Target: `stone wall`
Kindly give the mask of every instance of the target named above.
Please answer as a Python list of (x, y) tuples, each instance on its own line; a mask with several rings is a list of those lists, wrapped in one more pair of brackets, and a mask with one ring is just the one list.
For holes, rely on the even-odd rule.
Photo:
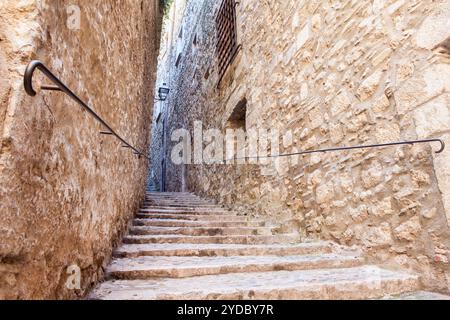
[[(111, 137), (98, 135), (101, 127), (75, 103), (62, 93), (42, 92), (35, 97), (28, 97), (23, 89), (23, 73), (28, 62), (33, 59), (41, 60), (129, 142), (147, 152), (149, 143), (157, 53), (159, 44), (159, 1), (106, 1), (58, 0), (44, 1), (22, 0), (6, 0), (0, 2), (0, 125), (1, 141), (0, 166), (0, 299), (81, 298), (103, 275), (103, 269), (132, 216), (143, 201), (148, 163), (146, 159), (138, 159)], [(81, 269), (81, 290), (69, 290), (66, 284), (69, 276), (68, 269), (73, 264)], [(35, 87), (47, 82), (36, 70)], [(77, 29), (77, 7), (81, 20)]]
[[(172, 53), (165, 61), (172, 65), (169, 85), (173, 90), (168, 102), (168, 140), (175, 129), (186, 128), (193, 131), (194, 121), (202, 121), (204, 129), (213, 128), (224, 130), (234, 109), (244, 98), (247, 102), (245, 125), (247, 130), (261, 128), (292, 132), (292, 142), (282, 146), (280, 152), (427, 138), (443, 138), (449, 145), (449, 64), (445, 50), (445, 41), (450, 35), (450, 1), (389, 0), (305, 1), (241, 1), (237, 8), (238, 41), (242, 48), (219, 86), (215, 49), (216, 41), (215, 16), (221, 1), (189, 1), (182, 24), (183, 35), (174, 46), (182, 46), (182, 61), (175, 67), (179, 55)], [(342, 244), (362, 246), (371, 262), (422, 272), (424, 284), (430, 288), (447, 291), (450, 286), (449, 246), (450, 242), (449, 217), (450, 148), (440, 155), (432, 154), (440, 145), (416, 145), (321, 154), (281, 159), (267, 165), (192, 165), (178, 166), (168, 162), (168, 190), (179, 191), (185, 185), (189, 190), (254, 215), (266, 215), (278, 220), (288, 220), (306, 237), (332, 240)], [(171, 154), (167, 148), (166, 159)]]

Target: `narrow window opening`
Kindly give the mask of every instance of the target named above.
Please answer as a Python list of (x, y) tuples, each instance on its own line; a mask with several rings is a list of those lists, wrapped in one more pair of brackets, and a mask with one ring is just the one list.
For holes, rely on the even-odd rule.
[(241, 129), (245, 131), (246, 129), (246, 125), (247, 103), (247, 99), (243, 98), (236, 106), (228, 120), (227, 125), (227, 129)]

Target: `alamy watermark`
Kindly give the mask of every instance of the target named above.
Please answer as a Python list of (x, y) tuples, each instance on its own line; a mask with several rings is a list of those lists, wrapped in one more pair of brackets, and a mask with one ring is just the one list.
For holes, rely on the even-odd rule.
[[(72, 4), (65, 6), (66, 21), (65, 24), (68, 29), (74, 31), (79, 31), (81, 28), (81, 10), (80, 6), (73, 4)], [(49, 4), (49, 1), (39, 1), (38, 3), (38, 7), (40, 11), (46, 12), (51, 10), (51, 4)]]
[[(265, 166), (272, 166), (278, 171), (282, 171), (289, 167), (298, 165), (300, 156), (295, 154), (299, 152), (295, 145), (292, 132), (288, 130), (281, 134), (277, 128), (265, 129), (260, 128), (246, 130), (242, 129), (227, 129), (224, 131), (217, 129), (204, 129), (202, 121), (195, 121), (193, 130), (181, 129), (174, 130), (171, 135), (171, 140), (173, 145), (170, 151), (170, 157), (173, 164), (178, 165), (200, 164), (217, 165), (234, 165), (257, 164)], [(286, 153), (291, 155), (285, 158)]]
[(81, 10), (79, 6), (75, 5), (68, 5), (66, 9), (67, 16), (67, 20), (66, 24), (68, 29), (73, 30), (80, 30), (81, 28)]
[(72, 265), (67, 268), (66, 274), (67, 272), (68, 277), (65, 284), (67, 289), (70, 290), (81, 290), (81, 270), (79, 266), (77, 265)]

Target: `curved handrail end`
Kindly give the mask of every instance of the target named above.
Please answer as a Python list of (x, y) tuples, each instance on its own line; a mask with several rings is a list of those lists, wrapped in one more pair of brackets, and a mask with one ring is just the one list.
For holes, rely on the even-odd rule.
[(24, 86), (26, 93), (30, 96), (36, 96), (36, 91), (34, 90), (32, 82), (35, 69), (40, 67), (44, 65), (43, 64), (42, 62), (38, 60), (33, 60), (27, 65), (24, 76)]
[(436, 151), (436, 154), (442, 153), (445, 149), (446, 146), (444, 141), (440, 139), (436, 140), (439, 141), (441, 143), (441, 147), (440, 150)]
[[(108, 123), (103, 120), (99, 115), (73, 92), (40, 61), (38, 60), (32, 60), (27, 66), (24, 75), (24, 88), (26, 92), (29, 96), (36, 96), (37, 94), (33, 87), (33, 78), (35, 70), (38, 69), (50, 80), (56, 85), (56, 87), (44, 86), (49, 90), (56, 90), (64, 92), (68, 96), (77, 103), (85, 110), (89, 112), (92, 117), (103, 126), (105, 127), (105, 130), (100, 133), (111, 135), (115, 137), (123, 144), (122, 147), (131, 149), (139, 155), (145, 157), (145, 155), (126, 141), (115, 132)], [(146, 158), (150, 160), (147, 156)]]

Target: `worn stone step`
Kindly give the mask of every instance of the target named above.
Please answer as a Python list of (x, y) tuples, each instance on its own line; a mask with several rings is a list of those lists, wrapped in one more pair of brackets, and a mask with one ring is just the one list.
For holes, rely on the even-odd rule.
[(148, 202), (165, 202), (169, 203), (186, 202), (204, 203), (211, 204), (215, 204), (215, 202), (209, 200), (205, 200), (200, 198), (190, 197), (166, 198), (168, 197), (146, 197), (144, 200)]
[(213, 205), (221, 206), (215, 202), (212, 201), (194, 198), (190, 198), (172, 199), (163, 199), (149, 198), (145, 198), (143, 203), (154, 203), (175, 204), (190, 203), (194, 204)]
[(224, 214), (228, 213), (233, 212), (222, 208), (214, 208), (216, 209), (211, 208), (189, 207), (171, 207), (173, 208), (165, 207), (143, 207), (139, 210), (143, 211), (160, 212), (196, 212), (213, 213)]
[(414, 275), (391, 271), (372, 266), (365, 266), (352, 268), (307, 270), (228, 274), (175, 279), (171, 278), (140, 280), (120, 280), (108, 281), (98, 286), (90, 295), (90, 299), (119, 300), (186, 300), (190, 299), (199, 300), (233, 300), (240, 299), (267, 300), (274, 299), (285, 300), (294, 299), (298, 300), (305, 299), (368, 299), (417, 291), (419, 287), (419, 278)]
[(136, 219), (133, 221), (133, 225), (138, 226), (168, 227), (199, 227), (212, 228), (235, 227), (264, 227), (267, 223), (262, 221), (260, 222), (250, 221), (246, 222), (240, 221), (230, 221), (226, 222), (220, 221), (193, 221), (187, 220), (165, 219)]
[(144, 202), (143, 205), (144, 207), (149, 206), (147, 207), (170, 208), (196, 208), (215, 209), (223, 209), (223, 207), (213, 204), (209, 204), (190, 202)]
[[(210, 212), (204, 211), (206, 212), (198, 211), (199, 212), (193, 211), (182, 211), (156, 210), (139, 210), (138, 214), (145, 214), (149, 216), (160, 215), (174, 215), (195, 216), (215, 216), (219, 218), (230, 216), (234, 217), (235, 216), (239, 216), (235, 213), (229, 212)], [(244, 216), (240, 216), (238, 217), (242, 217)]]
[(332, 249), (331, 244), (327, 242), (317, 242), (315, 243), (285, 244), (253, 245), (227, 244), (133, 244), (123, 245), (114, 251), (114, 256), (122, 258), (130, 258), (142, 256), (198, 256), (202, 257), (231, 256), (250, 255), (254, 256), (269, 255), (276, 255), (280, 256), (293, 255), (320, 254), (331, 253)]
[(243, 256), (221, 257), (153, 257), (149, 256), (129, 259), (115, 259), (107, 270), (108, 277), (116, 279), (129, 280), (148, 279), (156, 277), (178, 278), (230, 273), (259, 272), (265, 272), (286, 270), (290, 271), (310, 269), (327, 268), (345, 268), (358, 266), (362, 264), (364, 260), (361, 257), (330, 254), (325, 254), (321, 255), (281, 256)]
[(155, 204), (153, 203), (172, 204), (178, 204), (189, 203), (203, 205), (217, 205), (217, 203), (213, 201), (201, 199), (201, 198), (190, 197), (172, 198), (155, 198), (147, 197), (144, 199), (144, 203), (148, 203)]
[(190, 195), (164, 195), (160, 196), (152, 195), (146, 195), (145, 199), (148, 200), (171, 200), (175, 201), (184, 200), (196, 200), (209, 201), (211, 200), (206, 200), (196, 196)]
[(207, 201), (212, 200), (203, 198), (191, 193), (187, 193), (171, 194), (165, 194), (159, 193), (161, 194), (153, 193), (148, 193), (147, 192), (146, 197), (151, 198), (175, 198), (173, 199), (186, 198), (199, 199)]
[(215, 205), (198, 204), (192, 203), (163, 203), (157, 202), (159, 203), (145, 203), (141, 206), (144, 208), (166, 209), (188, 209), (217, 210), (225, 210), (223, 207)]
[(178, 206), (160, 205), (145, 205), (140, 208), (144, 209), (163, 210), (182, 210), (203, 211), (207, 210), (214, 211), (231, 211), (222, 207), (216, 206), (191, 206), (183, 205)]
[(195, 194), (190, 192), (148, 192), (145, 194), (150, 195), (162, 196), (171, 195), (190, 195), (195, 196)]
[(403, 294), (401, 295), (390, 295), (383, 297), (378, 300), (432, 300), (450, 300), (450, 296), (438, 293), (423, 291), (418, 291), (416, 292)]
[(146, 196), (149, 197), (161, 198), (166, 197), (172, 198), (189, 197), (199, 197), (192, 193), (167, 193), (149, 192), (151, 193), (146, 193)]
[(200, 214), (197, 215), (193, 214), (170, 214), (142, 213), (138, 213), (135, 218), (144, 219), (163, 219), (180, 220), (203, 221), (214, 221), (227, 222), (231, 221), (238, 222), (242, 222), (253, 221), (248, 217), (232, 215), (220, 215), (208, 214), (210, 215)]
[(187, 196), (179, 197), (148, 197), (148, 196), (143, 200), (148, 201), (154, 201), (173, 202), (177, 202), (190, 201), (207, 203), (214, 204), (214, 202), (212, 201), (199, 198), (195, 197), (185, 197)]
[(206, 236), (229, 235), (272, 235), (275, 228), (265, 227), (261, 227), (257, 228), (251, 227), (243, 227), (223, 228), (189, 227), (185, 228), (185, 227), (180, 228), (172, 227), (156, 227), (138, 226), (130, 228), (130, 235), (176, 235), (199, 236)]
[(150, 198), (146, 197), (145, 200), (147, 202), (153, 202), (172, 203), (192, 203), (201, 204), (216, 205), (216, 203), (212, 201), (199, 198), (192, 198), (194, 197), (186, 198), (169, 199), (167, 198)]
[(163, 208), (142, 208), (138, 211), (141, 213), (156, 213), (177, 214), (196, 214), (205, 215), (209, 214), (220, 215), (235, 215), (235, 213), (230, 211), (222, 210), (214, 210), (204, 209), (198, 208), (200, 209), (181, 208), (177, 209)]
[(163, 243), (192, 243), (201, 244), (210, 243), (233, 244), (272, 244), (291, 243), (295, 243), (299, 241), (299, 236), (296, 234), (279, 234), (281, 235), (261, 236), (237, 236), (239, 235), (231, 236), (194, 236), (172, 235), (144, 236), (126, 236), (123, 242), (127, 244)]

